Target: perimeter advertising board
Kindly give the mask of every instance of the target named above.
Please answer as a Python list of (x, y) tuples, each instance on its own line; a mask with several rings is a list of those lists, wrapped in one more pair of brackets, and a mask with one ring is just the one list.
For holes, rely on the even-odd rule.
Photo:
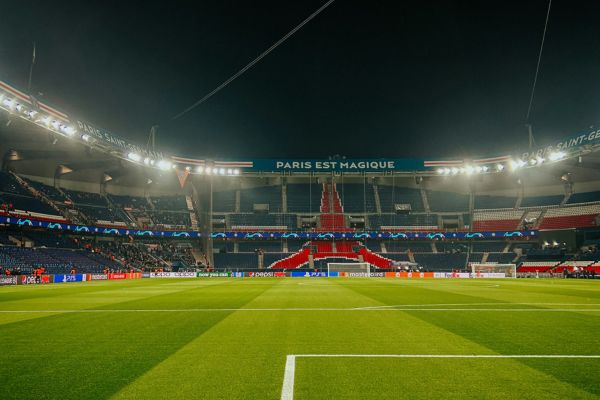
[(0, 286), (13, 285), (17, 285), (18, 281), (17, 276), (0, 276)]
[(195, 272), (151, 272), (150, 274), (150, 278), (193, 278), (197, 277), (197, 273)]
[(230, 277), (232, 273), (230, 272), (197, 272), (196, 275), (198, 277)]
[(63, 275), (54, 275), (54, 283), (61, 283), (78, 282), (82, 282), (87, 280), (87, 275), (85, 274), (65, 274)]
[(18, 283), (23, 285), (42, 284), (47, 284), (55, 282), (54, 278), (56, 277), (51, 275), (34, 276), (30, 276), (22, 275), (19, 282)]
[(108, 275), (106, 274), (101, 274), (95, 273), (97, 274), (88, 274), (88, 279), (86, 280), (108, 280)]

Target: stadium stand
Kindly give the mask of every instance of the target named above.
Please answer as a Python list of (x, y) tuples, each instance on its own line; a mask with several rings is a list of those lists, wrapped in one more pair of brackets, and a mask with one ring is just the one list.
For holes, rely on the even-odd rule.
[(213, 211), (220, 212), (235, 212), (235, 201), (236, 193), (233, 189), (228, 191), (221, 191), (213, 192)]
[(563, 229), (577, 227), (581, 228), (586, 227), (592, 227), (596, 226), (596, 218), (600, 213), (600, 204), (593, 204), (595, 205), (575, 206), (548, 209), (539, 227), (541, 229)]
[(458, 212), (463, 211), (469, 211), (469, 195), (450, 192), (429, 191), (426, 191), (429, 204), (432, 211)]
[(240, 212), (254, 212), (254, 204), (268, 204), (269, 207), (268, 212), (282, 212), (282, 199), (281, 186), (265, 186), (261, 187), (240, 190)]
[(406, 215), (400, 214), (382, 214), (380, 215), (369, 215), (368, 218), (370, 228), (378, 230), (439, 230), (437, 214), (410, 214)]
[(551, 195), (549, 196), (540, 196), (524, 197), (521, 203), (521, 207), (536, 207), (547, 206), (560, 205), (563, 199), (564, 199), (564, 195)]
[(492, 209), (513, 208), (515, 207), (517, 198), (515, 197), (500, 196), (482, 195), (476, 195), (474, 201), (474, 205), (475, 209)]
[(582, 203), (595, 202), (600, 201), (600, 192), (596, 191), (592, 192), (574, 193), (570, 196), (570, 197), (567, 202), (567, 204), (573, 204)]
[(372, 213), (376, 212), (376, 208), (374, 190), (372, 184), (365, 184), (347, 183), (339, 184), (339, 182), (336, 186), (337, 191), (344, 206), (343, 209), (345, 213)]
[(490, 231), (513, 230), (517, 230), (523, 214), (523, 210), (492, 210), (478, 211), (480, 210), (474, 212), (473, 218), (472, 229), (475, 231)]
[(395, 212), (394, 205), (397, 204), (410, 204), (412, 211), (424, 211), (424, 207), (422, 197), (419, 189), (406, 188), (398, 186), (378, 185), (378, 192), (381, 204), (381, 209), (382, 213), (391, 213)]
[(319, 212), (321, 208), (322, 185), (318, 184), (288, 184), (286, 188), (287, 192), (287, 206), (288, 212), (309, 213)]

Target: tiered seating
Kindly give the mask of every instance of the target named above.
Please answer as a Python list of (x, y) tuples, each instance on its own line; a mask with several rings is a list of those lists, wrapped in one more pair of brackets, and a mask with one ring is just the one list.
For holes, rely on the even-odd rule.
[(581, 206), (565, 207), (548, 209), (539, 227), (541, 229), (564, 229), (576, 227), (582, 228), (585, 227), (592, 227), (596, 226), (595, 220), (598, 215), (600, 215), (600, 205), (589, 205), (585, 206)]
[(40, 182), (33, 181), (25, 178), (23, 178), (27, 183), (31, 187), (39, 192), (43, 193), (46, 197), (54, 201), (61, 203), (65, 203), (66, 198), (59, 190), (52, 186), (46, 185)]
[(269, 212), (282, 212), (282, 201), (281, 186), (265, 186), (263, 187), (258, 187), (240, 190), (240, 212), (252, 212), (254, 209), (254, 204), (269, 204)]
[(368, 262), (370, 264), (382, 269), (388, 269), (392, 267), (392, 260), (388, 258), (382, 256), (376, 253), (374, 253), (365, 248), (361, 248), (359, 252), (363, 257), (364, 262)]
[(349, 213), (372, 213), (376, 212), (376, 207), (373, 186), (370, 184), (353, 184), (345, 183), (336, 185), (337, 191), (344, 206), (344, 212)]
[(406, 253), (407, 251), (411, 251), (414, 253), (432, 253), (431, 242), (407, 241), (389, 241), (385, 243), (388, 253)]
[(567, 202), (567, 204), (585, 203), (590, 202), (595, 202), (600, 201), (600, 192), (597, 191), (595, 192), (573, 193)]
[(258, 259), (256, 254), (248, 253), (215, 253), (214, 256), (214, 265), (216, 269), (234, 270), (241, 269), (254, 269), (258, 268)]
[(564, 195), (550, 195), (548, 196), (538, 196), (524, 197), (521, 203), (521, 207), (530, 207), (551, 206), (557, 206), (561, 203), (564, 198)]
[(380, 215), (369, 215), (368, 218), (371, 229), (380, 230), (422, 230), (427, 231), (434, 230), (438, 230), (438, 216), (434, 214), (382, 214)]
[(541, 272), (539, 273), (547, 272), (551, 270), (560, 264), (560, 261), (525, 261), (517, 268), (517, 272), (530, 273)]
[(185, 196), (163, 196), (161, 197), (152, 197), (151, 200), (156, 210), (177, 211), (186, 211), (188, 210), (186, 201)]
[(349, 230), (345, 226), (345, 218), (343, 214), (320, 214), (320, 230), (325, 231), (342, 231)]
[(186, 211), (181, 212), (173, 211), (147, 211), (148, 216), (149, 215), (156, 225), (162, 225), (172, 227), (190, 228), (191, 224), (190, 213)]
[(514, 208), (516, 203), (517, 197), (500, 196), (480, 195), (475, 196), (475, 201), (474, 205), (475, 209), (495, 209), (510, 208)]
[(292, 269), (299, 268), (308, 264), (309, 260), (310, 250), (309, 248), (304, 248), (299, 251), (295, 253), (284, 258), (278, 260), (267, 267), (274, 269)]
[(80, 272), (100, 272), (107, 267), (111, 268), (118, 265), (107, 258), (81, 250), (71, 250), (51, 248), (42, 248), (38, 249), (34, 248), (12, 247), (7, 246), (5, 247), (0, 247), (0, 261), (4, 269), (17, 269), (24, 273), (30, 273), (36, 268), (41, 267), (45, 267), (47, 273), (68, 273), (72, 268), (76, 268)]
[(482, 242), (472, 242), (472, 252), (478, 252), (482, 253), (487, 252), (493, 253), (494, 252), (499, 253), (503, 252), (503, 251), (506, 246), (505, 242), (484, 241)]
[(322, 185), (318, 184), (287, 184), (287, 200), (288, 212), (299, 212), (303, 213), (314, 212), (319, 212), (321, 205)]
[(410, 204), (413, 211), (424, 211), (423, 201), (419, 189), (415, 189), (383, 185), (379, 185), (378, 190), (381, 206), (381, 211), (384, 213), (388, 212), (392, 213), (395, 212), (394, 205), (397, 204)]
[(295, 229), (297, 225), (297, 218), (295, 214), (273, 214), (251, 213), (244, 214), (229, 214), (229, 225), (232, 230), (247, 230), (251, 229), (264, 230), (282, 230)]
[(7, 205), (9, 210), (10, 209), (16, 212), (29, 213), (35, 213), (47, 215), (56, 215), (59, 213), (47, 204), (36, 198), (18, 194), (0, 193), (0, 203)]
[(523, 215), (523, 210), (479, 210), (474, 212), (472, 228), (475, 231), (493, 231), (512, 230), (516, 230)]
[(98, 193), (84, 192), (72, 190), (62, 189), (68, 196), (72, 202), (73, 202), (77, 205), (89, 205), (99, 207), (108, 207), (108, 203), (104, 197)]
[(507, 264), (512, 263), (516, 256), (514, 253), (489, 253), (488, 256), (487, 262), (493, 262), (503, 264)]
[(213, 211), (218, 212), (235, 212), (235, 192), (236, 191), (232, 190), (225, 191), (213, 192)]
[(464, 269), (466, 265), (467, 255), (463, 253), (446, 254), (420, 253), (416, 253), (414, 257), (416, 262), (421, 266), (427, 270), (434, 271), (448, 271), (458, 269)]
[(431, 211), (456, 212), (465, 211), (469, 211), (469, 195), (451, 192), (428, 191), (427, 192), (427, 197)]
[(124, 196), (114, 195), (108, 194), (108, 197), (112, 203), (119, 207), (124, 209), (143, 210), (150, 208), (146, 198), (142, 197), (128, 196)]
[(260, 249), (265, 252), (274, 253), (282, 253), (283, 249), (282, 248), (282, 243), (279, 241), (243, 241), (239, 243), (238, 248), (238, 252), (242, 253), (243, 252), (250, 252), (254, 253), (256, 249)]

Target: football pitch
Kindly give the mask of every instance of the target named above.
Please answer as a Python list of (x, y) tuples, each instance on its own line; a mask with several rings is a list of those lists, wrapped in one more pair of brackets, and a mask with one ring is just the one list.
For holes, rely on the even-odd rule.
[(583, 399), (600, 398), (600, 281), (570, 280), (419, 280), (319, 278), (204, 278), (198, 279), (153, 279), (9, 287), (0, 287), (0, 399), (15, 399), (425, 399)]

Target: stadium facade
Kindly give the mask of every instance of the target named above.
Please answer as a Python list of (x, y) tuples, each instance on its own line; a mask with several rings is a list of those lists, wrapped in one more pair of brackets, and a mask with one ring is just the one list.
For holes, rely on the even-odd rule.
[(136, 144), (69, 113), (60, 110), (0, 80), (0, 127), (2, 155), (0, 223), (4, 225), (0, 238), (3, 267), (29, 272), (43, 265), (47, 270), (63, 274), (74, 268), (91, 273), (109, 269), (186, 269), (201, 265), (224, 270), (323, 269), (327, 262), (363, 262), (382, 270), (392, 269), (397, 262), (415, 263), (430, 271), (465, 270), (470, 263), (517, 263), (523, 273), (599, 268), (600, 175), (598, 151), (600, 132), (594, 129), (559, 139), (542, 147), (456, 160), (435, 159), (347, 159), (339, 156), (321, 160), (301, 159), (218, 160), (188, 155), (173, 155), (156, 148)]

